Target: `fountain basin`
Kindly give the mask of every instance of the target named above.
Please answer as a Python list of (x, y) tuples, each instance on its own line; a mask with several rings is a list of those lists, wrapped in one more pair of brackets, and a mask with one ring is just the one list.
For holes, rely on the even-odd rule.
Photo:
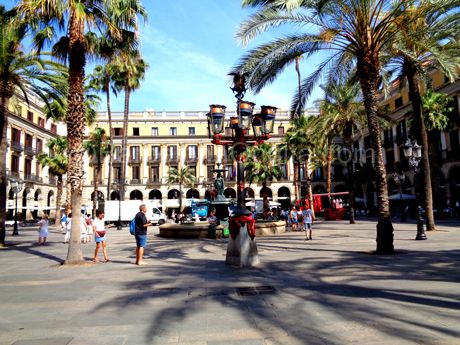
[[(206, 220), (205, 222), (197, 222), (177, 224), (178, 223), (167, 223), (159, 226), (160, 233), (159, 234), (160, 237), (171, 238), (206, 238), (208, 235), (209, 224)], [(221, 238), (224, 229), (222, 225), (218, 225), (216, 228), (216, 238)]]

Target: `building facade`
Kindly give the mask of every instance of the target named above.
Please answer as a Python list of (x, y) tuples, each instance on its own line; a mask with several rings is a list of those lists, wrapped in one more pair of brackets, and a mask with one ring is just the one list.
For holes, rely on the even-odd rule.
[[(125, 188), (124, 200), (157, 200), (165, 208), (179, 207), (179, 185), (167, 185), (168, 169), (189, 167), (196, 177), (196, 186), (183, 186), (183, 205), (187, 205), (187, 200), (209, 198), (215, 177), (212, 169), (219, 167), (225, 169), (225, 197), (236, 198), (236, 164), (230, 156), (228, 148), (212, 144), (208, 134), (208, 125), (206, 112), (166, 112), (145, 111), (143, 112), (130, 112), (128, 126), (128, 140)], [(121, 150), (123, 130), (123, 113), (115, 111), (112, 115), (112, 135), (114, 146), (112, 169), (112, 188), (107, 191), (108, 171), (108, 157), (106, 157), (99, 178), (100, 185), (98, 200), (118, 200), (121, 171)], [(261, 185), (247, 186), (247, 198), (262, 198), (264, 194), (288, 208), (294, 195), (293, 174), (293, 160), (282, 166), (283, 176), (279, 181), (269, 183), (264, 190)], [(287, 112), (278, 112), (273, 136), (269, 142), (274, 145), (280, 144), (285, 132), (289, 127), (289, 117)], [(95, 169), (90, 165), (90, 157), (85, 157), (86, 166), (89, 166), (85, 187), (84, 199), (89, 201), (94, 198), (93, 185)], [(109, 133), (108, 117), (106, 113), (99, 113), (95, 125)], [(317, 115), (316, 111), (312, 109), (308, 114)], [(226, 114), (230, 118), (230, 111)]]
[(18, 220), (23, 221), (35, 219), (40, 216), (42, 212), (48, 212), (53, 218), (55, 214), (55, 203), (57, 179), (48, 172), (48, 168), (41, 166), (36, 157), (42, 152), (49, 153), (47, 143), (58, 135), (66, 135), (65, 126), (46, 119), (43, 113), (43, 105), (39, 99), (29, 95), (28, 103), (21, 96), (15, 96), (10, 102), (8, 117), (7, 138), (7, 151), (6, 172), (9, 183), (7, 190), (8, 195), (7, 206), (7, 221), (11, 221), (14, 217), (16, 196), (11, 182), (20, 180), (24, 182), (22, 190), (18, 194)]

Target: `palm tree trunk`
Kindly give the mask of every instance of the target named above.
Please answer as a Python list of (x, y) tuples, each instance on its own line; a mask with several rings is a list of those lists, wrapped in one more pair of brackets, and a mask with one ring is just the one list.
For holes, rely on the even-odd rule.
[[(301, 77), (299, 64), (300, 56), (297, 56), (295, 59), (295, 67), (298, 79), (298, 94), (301, 95)], [(295, 118), (295, 117), (299, 118), (301, 115), (301, 109), (297, 109), (295, 113), (293, 113), (293, 117)]]
[(8, 120), (7, 116), (8, 112), (8, 107), (9, 99), (2, 96), (0, 106), (0, 161), (1, 159), (0, 168), (0, 247), (5, 246), (6, 229), (5, 225), (6, 219), (7, 193), (7, 187), (8, 181), (7, 177), (6, 170), (7, 130), (7, 126)]
[(109, 85), (106, 85), (106, 89), (107, 91), (106, 95), (107, 103), (107, 108), (109, 127), (110, 144), (109, 159), (108, 172), (107, 191), (107, 200), (111, 200), (111, 188), (112, 172), (113, 146), (113, 135), (111, 111), (110, 96), (110, 90)]
[(347, 178), (347, 182), (349, 194), (349, 204), (350, 224), (356, 224), (355, 217), (355, 199), (354, 182), (352, 152), (352, 145), (353, 141), (352, 139), (353, 129), (353, 125), (351, 121), (347, 121), (345, 125), (344, 132), (344, 145), (349, 153), (347, 165), (348, 173)]
[(315, 217), (315, 214), (313, 202), (313, 198), (312, 185), (310, 177), (309, 164), (310, 162), (308, 158), (305, 164), (305, 168), (307, 176), (307, 189), (309, 204), (311, 210), (313, 214), (313, 217)]
[(294, 162), (294, 178), (295, 196), (295, 201), (300, 200), (299, 179), (300, 180), (299, 172), (300, 168), (299, 169), (300, 163), (298, 162)]
[(414, 129), (413, 134), (422, 147), (421, 172), (420, 170), (421, 183), (423, 187), (423, 200), (420, 200), (426, 211), (426, 227), (427, 231), (435, 231), (435, 226), (433, 210), (433, 201), (431, 185), (431, 176), (430, 171), (428, 135), (425, 126), (422, 113), (422, 104), (419, 86), (419, 81), (415, 67), (411, 62), (406, 61), (404, 65), (404, 72), (407, 76), (409, 87), (409, 98), (412, 104)]
[(332, 187), (331, 189), (332, 182), (331, 175), (332, 155), (332, 139), (331, 137), (327, 139), (327, 146), (326, 175), (326, 187), (327, 193), (331, 193)]
[(61, 175), (57, 175), (57, 186), (56, 205), (56, 222), (57, 224), (60, 219), (60, 210), (62, 202), (63, 186), (63, 176)]
[(182, 183), (179, 183), (179, 190), (180, 188), (179, 193), (180, 191), (179, 196), (179, 213), (182, 212)]
[(84, 31), (84, 22), (78, 19), (76, 13), (71, 13), (70, 17), (69, 32), (69, 87), (67, 116), (68, 160), (67, 180), (71, 187), (71, 197), (72, 213), (74, 220), (71, 225), (71, 235), (66, 262), (66, 264), (78, 264), (83, 262), (83, 258), (81, 246), (81, 231), (79, 218), (81, 214), (82, 188), (83, 190), (82, 179), (84, 174), (83, 167), (83, 141), (85, 126), (84, 89), (85, 48)]
[(94, 184), (94, 188), (93, 207), (93, 213), (91, 213), (95, 216), (96, 215), (98, 198), (98, 187), (99, 183), (98, 179), (101, 166), (99, 158), (98, 161), (97, 165), (95, 169)]
[(377, 191), (378, 211), (377, 238), (376, 237), (377, 245), (376, 254), (394, 254), (394, 249), (393, 240), (394, 242), (393, 227), (390, 216), (389, 203), (386, 176), (386, 171), (383, 158), (382, 146), (377, 111), (377, 87), (379, 79), (379, 62), (377, 54), (372, 55), (369, 51), (363, 51), (362, 55), (358, 56), (358, 76), (363, 95), (364, 104), (367, 116), (370, 141), (375, 156), (374, 167)]
[(125, 199), (125, 187), (126, 173), (127, 151), (127, 143), (128, 127), (129, 105), (130, 91), (128, 87), (126, 87), (125, 90), (124, 114), (123, 128), (122, 149), (122, 158), (121, 181), (121, 188), (120, 197), (122, 201)]

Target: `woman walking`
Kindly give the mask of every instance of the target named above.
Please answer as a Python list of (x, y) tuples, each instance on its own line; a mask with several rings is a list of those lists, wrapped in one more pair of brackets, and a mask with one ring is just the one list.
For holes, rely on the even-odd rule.
[(49, 224), (48, 215), (45, 213), (44, 213), (39, 223), (39, 228), (38, 233), (39, 231), (38, 240), (38, 245), (45, 245), (46, 243), (47, 238), (48, 234), (48, 228)]
[(104, 258), (104, 262), (111, 262), (107, 255), (106, 242), (106, 234), (108, 226), (105, 226), (104, 217), (104, 212), (98, 210), (96, 213), (96, 217), (93, 223), (93, 230), (94, 230), (96, 246), (93, 259), (93, 262), (98, 262), (97, 258), (99, 249), (102, 244), (102, 250)]

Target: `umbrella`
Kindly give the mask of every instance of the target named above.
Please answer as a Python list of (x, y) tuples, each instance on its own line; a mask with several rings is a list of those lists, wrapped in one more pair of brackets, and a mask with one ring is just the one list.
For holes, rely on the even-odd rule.
[(409, 194), (394, 194), (388, 197), (389, 200), (401, 200), (399, 199), (406, 200), (414, 200), (416, 199), (415, 195)]

